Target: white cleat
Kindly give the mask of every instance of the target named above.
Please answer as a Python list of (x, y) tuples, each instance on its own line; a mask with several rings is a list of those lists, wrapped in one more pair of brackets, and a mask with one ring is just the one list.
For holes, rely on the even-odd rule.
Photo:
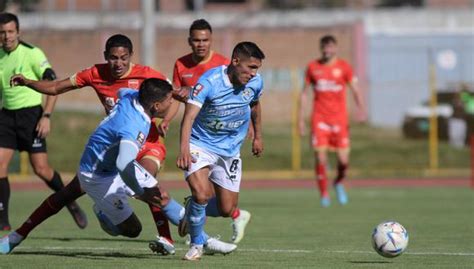
[(245, 233), (245, 229), (251, 218), (251, 213), (245, 210), (240, 210), (240, 215), (235, 219), (232, 222), (233, 236), (232, 234), (231, 242), (235, 244), (239, 243), (243, 238)]
[(204, 246), (204, 254), (207, 255), (212, 255), (217, 253), (226, 255), (234, 251), (237, 247), (237, 245), (220, 241), (219, 239), (210, 237), (207, 241)]
[(190, 248), (183, 258), (183, 260), (192, 261), (196, 261), (200, 260), (203, 254), (203, 246), (201, 245), (194, 245), (193, 243), (190, 247)]
[(165, 238), (157, 235), (157, 239), (153, 241), (149, 242), (149, 247), (151, 251), (160, 254), (164, 256), (170, 255), (174, 255), (175, 253), (175, 249), (174, 245)]

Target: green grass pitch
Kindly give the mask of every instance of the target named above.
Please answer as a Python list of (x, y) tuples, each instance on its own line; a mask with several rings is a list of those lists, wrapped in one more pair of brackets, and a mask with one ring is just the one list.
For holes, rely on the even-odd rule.
[[(148, 241), (155, 236), (156, 231), (147, 208), (144, 204), (136, 201), (131, 202), (143, 224), (142, 234), (136, 239), (109, 236), (101, 230), (91, 210), (91, 200), (85, 196), (78, 201), (87, 210), (90, 225), (84, 230), (79, 230), (65, 210), (44, 223), (25, 241), (10, 254), (0, 257), (0, 268), (115, 268), (182, 268), (191, 266), (201, 268), (412, 268), (474, 268), (474, 191), (465, 188), (354, 188), (349, 190), (350, 202), (347, 206), (340, 206), (334, 200), (330, 208), (320, 209), (316, 189), (256, 190), (245, 190), (241, 192), (240, 206), (252, 212), (253, 216), (245, 237), (234, 254), (224, 255), (204, 256), (202, 260), (194, 264), (180, 260), (187, 248), (173, 226), (177, 250), (176, 255), (163, 257), (152, 254), (148, 249)], [(384, 220), (395, 220), (403, 224), (409, 232), (410, 240), (407, 251), (399, 257), (392, 259), (382, 258), (371, 249), (370, 235), (375, 225)], [(11, 225), (18, 226), (47, 195), (46, 191), (13, 191), (10, 205)], [(222, 240), (229, 240), (231, 233), (230, 220), (219, 218), (208, 218), (206, 231), (212, 235), (220, 234)], [(171, 194), (179, 201), (189, 192), (184, 190), (170, 190)]]

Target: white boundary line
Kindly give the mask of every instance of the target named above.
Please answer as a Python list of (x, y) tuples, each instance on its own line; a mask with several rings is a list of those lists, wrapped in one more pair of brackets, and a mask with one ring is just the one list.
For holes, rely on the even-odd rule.
[[(328, 251), (305, 250), (293, 249), (258, 249), (242, 248), (238, 248), (237, 251), (242, 252), (256, 252), (279, 253), (309, 253), (326, 252), (330, 253), (351, 254), (377, 254), (373, 251)], [(33, 247), (24, 247), (20, 246), (14, 249), (17, 250), (65, 250), (72, 251), (76, 250), (103, 251), (123, 251), (123, 248), (97, 247), (77, 247), (55, 246)], [(474, 253), (450, 252), (412, 252), (408, 251), (402, 255), (427, 256), (474, 256)], [(127, 248), (128, 250), (139, 251), (148, 251), (148, 248)], [(176, 250), (183, 251), (188, 249), (180, 248), (176, 248)]]

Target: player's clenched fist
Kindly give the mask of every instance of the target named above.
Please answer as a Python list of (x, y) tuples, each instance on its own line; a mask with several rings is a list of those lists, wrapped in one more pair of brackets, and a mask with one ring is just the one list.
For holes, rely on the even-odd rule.
[(10, 86), (26, 86), (27, 84), (28, 79), (27, 79), (21, 74), (17, 74), (13, 76), (12, 76), (10, 80)]
[(143, 188), (144, 192), (143, 194), (138, 197), (138, 199), (158, 207), (160, 207), (162, 198), (161, 195), (160, 189), (158, 187), (155, 187), (151, 188)]

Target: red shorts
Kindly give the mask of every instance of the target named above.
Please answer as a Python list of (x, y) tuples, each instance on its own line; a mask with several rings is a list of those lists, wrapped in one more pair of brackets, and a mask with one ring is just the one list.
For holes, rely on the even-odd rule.
[(150, 142), (146, 141), (136, 158), (138, 161), (145, 158), (153, 160), (158, 163), (158, 168), (160, 168), (162, 164), (166, 157), (166, 148), (164, 144), (160, 142)]
[(316, 149), (320, 148), (341, 149), (348, 149), (350, 146), (349, 131), (349, 127), (347, 122), (334, 123), (328, 123), (318, 119), (313, 119), (312, 124), (312, 146)]

